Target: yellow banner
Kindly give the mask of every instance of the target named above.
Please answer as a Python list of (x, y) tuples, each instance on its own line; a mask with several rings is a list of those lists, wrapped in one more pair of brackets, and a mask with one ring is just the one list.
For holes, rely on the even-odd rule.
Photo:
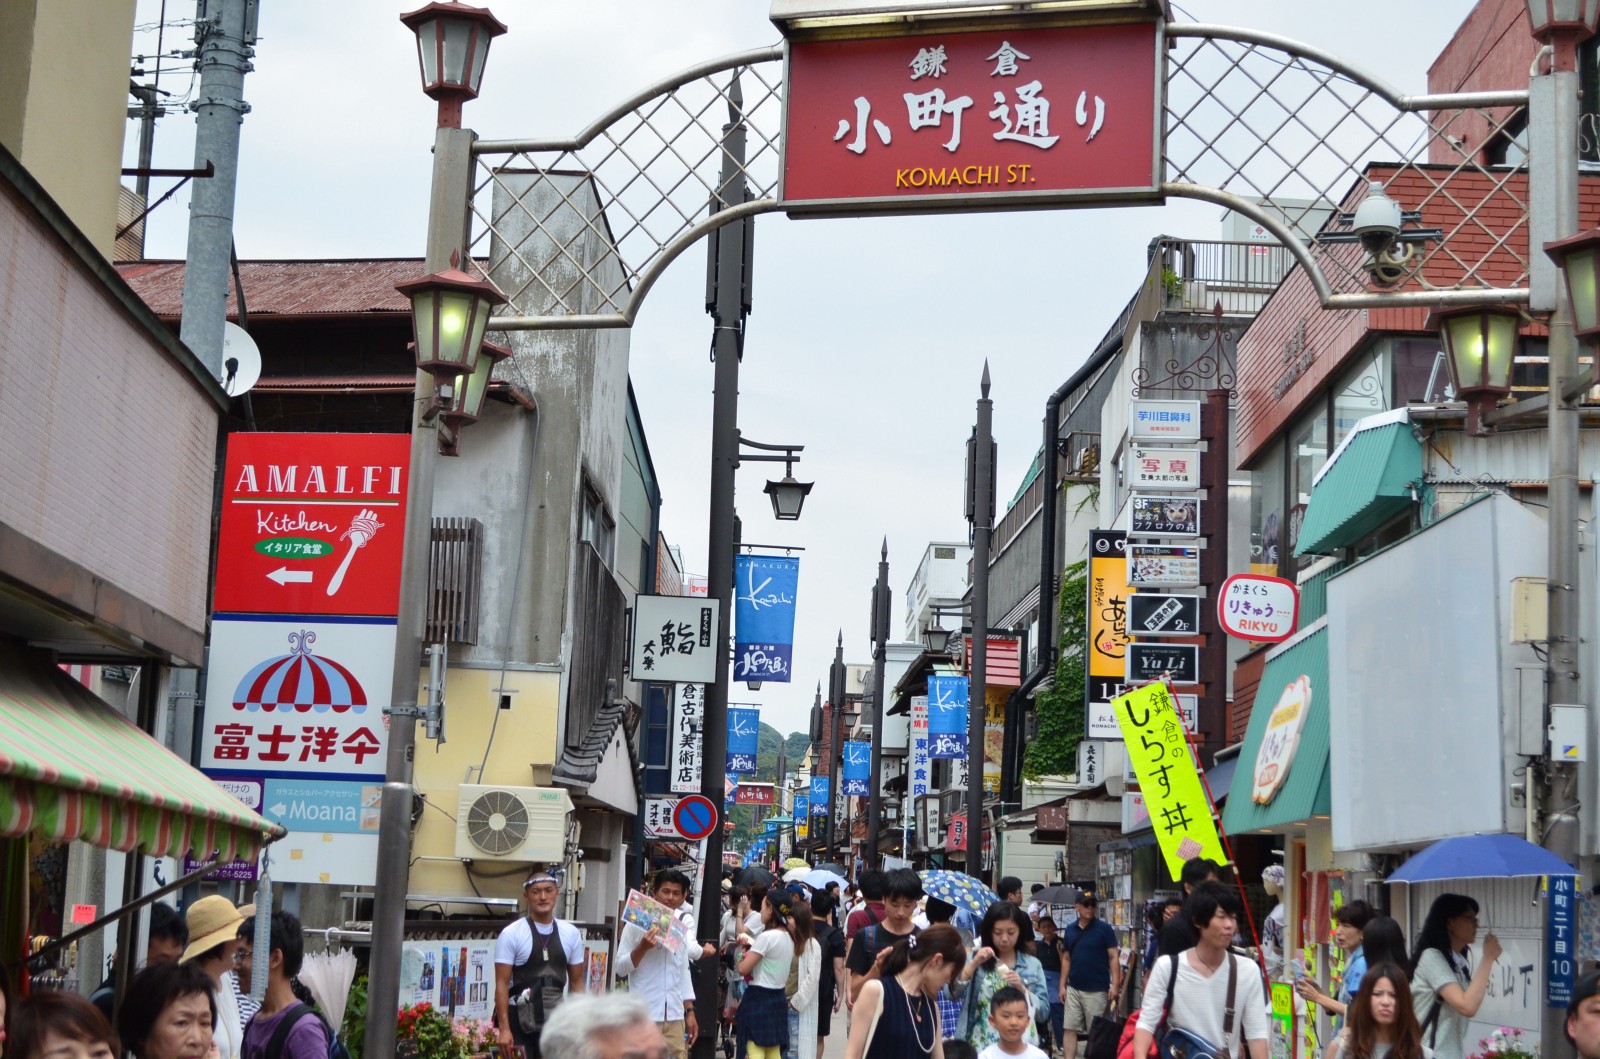
[(1126, 626), (1127, 598), (1133, 592), (1127, 583), (1127, 564), (1124, 548), (1125, 537), (1119, 532), (1095, 531), (1092, 535), (1088, 568), (1088, 673), (1091, 678), (1110, 678), (1120, 683), (1125, 677), (1125, 655), (1129, 638)]
[(1173, 879), (1178, 878), (1185, 862), (1201, 856), (1222, 863), (1227, 862), (1180, 715), (1164, 683), (1153, 683), (1136, 689), (1113, 700), (1113, 708), (1135, 770), (1157, 840)]

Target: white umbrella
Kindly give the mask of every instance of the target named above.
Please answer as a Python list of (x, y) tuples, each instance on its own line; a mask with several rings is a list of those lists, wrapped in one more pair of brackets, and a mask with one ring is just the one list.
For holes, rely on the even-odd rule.
[(803, 880), (812, 870), (808, 864), (791, 868), (784, 873), (783, 878), (783, 882), (791, 882)]
[(331, 1026), (338, 1032), (342, 1024), (346, 1004), (357, 969), (357, 962), (353, 952), (349, 950), (306, 955), (298, 977), (310, 991)]

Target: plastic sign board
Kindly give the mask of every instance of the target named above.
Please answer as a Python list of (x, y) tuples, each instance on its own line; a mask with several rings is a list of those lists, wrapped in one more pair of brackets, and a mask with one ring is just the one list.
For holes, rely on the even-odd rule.
[(1128, 629), (1136, 637), (1183, 637), (1194, 636), (1198, 633), (1200, 610), (1200, 598), (1196, 595), (1168, 595), (1149, 593), (1140, 593), (1129, 598)]
[(1201, 453), (1198, 448), (1162, 448), (1136, 444), (1131, 446), (1128, 455), (1126, 480), (1129, 488), (1135, 490), (1191, 491), (1200, 489), (1200, 471)]
[(1131, 441), (1149, 441), (1164, 442), (1198, 441), (1200, 436), (1201, 403), (1196, 400), (1137, 400), (1132, 401), (1129, 416), (1129, 436)]
[(629, 671), (634, 680), (644, 681), (707, 684), (716, 680), (717, 651), (724, 648), (721, 638), (720, 601), (684, 596), (640, 595), (634, 598), (632, 634), (630, 640)]
[(391, 616), (398, 614), (410, 439), (404, 434), (238, 433), (228, 435), (219, 528), (214, 611), (222, 613), (326, 614)]
[[(1087, 705), (1087, 734), (1090, 739), (1120, 741), (1123, 737), (1117, 721), (1111, 699), (1091, 701)], [(1198, 734), (1198, 696), (1194, 694), (1177, 694), (1172, 697), (1182, 719), (1186, 731), (1191, 735)], [(1126, 686), (1118, 684), (1116, 694), (1121, 694), (1126, 690)]]
[(1294, 634), (1298, 623), (1299, 593), (1297, 587), (1288, 580), (1262, 574), (1235, 574), (1226, 579), (1218, 594), (1218, 614), (1220, 626), (1230, 635), (1254, 642), (1282, 642)]
[(1200, 584), (1200, 548), (1192, 546), (1157, 544), (1131, 543), (1127, 545), (1127, 584), (1136, 589), (1151, 587), (1192, 587)]
[(1573, 876), (1549, 876), (1546, 880), (1545, 967), (1546, 1005), (1551, 1009), (1565, 1009), (1570, 1005), (1575, 981), (1578, 958), (1577, 907), (1577, 879)]
[(1155, 21), (1108, 25), (943, 32), (862, 39), (790, 40), (786, 69), (781, 200), (790, 213), (926, 212), (1159, 201), (1163, 33)]
[(1161, 850), (1173, 878), (1178, 878), (1185, 863), (1201, 856), (1224, 864), (1226, 859), (1195, 760), (1168, 689), (1159, 682), (1142, 686), (1114, 700), (1114, 709), (1140, 785), (1140, 793)]
[(1125, 657), (1129, 636), (1126, 623), (1127, 601), (1130, 595), (1125, 558), (1126, 536), (1119, 531), (1091, 531), (1089, 539), (1087, 602), (1087, 628), (1089, 639), (1087, 674), (1092, 685), (1096, 678), (1109, 678), (1121, 682), (1125, 673)]
[(756, 805), (769, 806), (774, 804), (774, 785), (769, 783), (755, 783), (745, 782), (738, 785), (734, 794), (734, 805)]
[(1311, 707), (1314, 691), (1308, 676), (1302, 675), (1284, 688), (1272, 710), (1255, 760), (1252, 802), (1263, 805), (1270, 804), (1286, 781), (1300, 742)]
[(1176, 684), (1198, 684), (1199, 649), (1198, 645), (1136, 642), (1128, 645), (1126, 683), (1133, 685), (1165, 678)]
[(704, 713), (704, 686), (696, 683), (682, 683), (674, 686), (676, 702), (670, 720), (670, 754), (668, 765), (671, 775), (670, 790), (676, 793), (697, 793), (701, 786), (702, 753)]
[(1133, 494), (1129, 499), (1131, 523), (1129, 533), (1136, 536), (1197, 537), (1200, 533), (1200, 506), (1198, 498)]

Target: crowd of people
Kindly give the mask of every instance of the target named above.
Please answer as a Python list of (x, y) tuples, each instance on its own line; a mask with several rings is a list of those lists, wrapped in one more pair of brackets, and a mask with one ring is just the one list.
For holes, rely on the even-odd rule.
[[(661, 927), (625, 926), (615, 950), (619, 992), (584, 997), (582, 934), (554, 916), (560, 882), (536, 871), (523, 887), (529, 911), (502, 931), (495, 946), (497, 1032), (503, 1056), (533, 1059), (683, 1059), (705, 1031), (716, 1032), (725, 1059), (820, 1059), (836, 1023), (847, 1036), (844, 1059), (1078, 1059), (1080, 1042), (1098, 1018), (1115, 1015), (1125, 972), (1115, 933), (1098, 918), (1094, 895), (1080, 894), (1065, 930), (1038, 905), (1024, 906), (1020, 881), (1005, 878), (982, 916), (926, 894), (915, 871), (863, 872), (854, 891), (779, 882), (745, 888), (724, 881), (724, 910), (713, 940), (672, 945)], [(303, 959), (302, 930), (293, 914), (272, 914), (267, 953), (251, 953), (255, 911), (212, 895), (194, 903), (183, 918), (158, 904), (144, 961), (109, 1018), (114, 992), (109, 980), (89, 997), (43, 990), (15, 1004), (0, 976), (0, 1059), (281, 1059), (330, 1059), (338, 1039), (296, 978)], [(1291, 972), (1298, 995), (1335, 1019), (1324, 1059), (1464, 1059), (1469, 1024), (1484, 1002), (1500, 944), (1492, 932), (1479, 939), (1478, 904), (1467, 895), (1443, 894), (1434, 901), (1411, 949), (1398, 922), (1357, 899), (1336, 910), (1334, 940), (1344, 954), (1344, 970), (1331, 994), (1266, 945), (1264, 964)], [(1192, 861), (1182, 875), (1183, 897), (1154, 908), (1155, 938), (1142, 960), (1142, 1001), (1128, 1019), (1119, 1054), (1144, 1059), (1158, 1055), (1233, 1056), (1267, 1059), (1270, 1006), (1263, 963), (1238, 949), (1244, 907), (1213, 861)], [(1578, 1059), (1600, 1059), (1600, 971), (1579, 977), (1567, 1012), (1566, 1035)], [(721, 970), (716, 1028), (698, 1024), (692, 964), (715, 957)], [(653, 882), (653, 895), (697, 938), (687, 875), (665, 870)], [(254, 959), (266, 958), (266, 989), (258, 1003), (247, 992)]]

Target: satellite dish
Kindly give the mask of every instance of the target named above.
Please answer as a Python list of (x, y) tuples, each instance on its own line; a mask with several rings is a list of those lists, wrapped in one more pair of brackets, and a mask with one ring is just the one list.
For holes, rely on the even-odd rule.
[(234, 323), (225, 322), (223, 344), (223, 371), (221, 381), (226, 392), (231, 396), (239, 396), (247, 392), (259, 381), (262, 365), (260, 353), (256, 343), (246, 331)]

